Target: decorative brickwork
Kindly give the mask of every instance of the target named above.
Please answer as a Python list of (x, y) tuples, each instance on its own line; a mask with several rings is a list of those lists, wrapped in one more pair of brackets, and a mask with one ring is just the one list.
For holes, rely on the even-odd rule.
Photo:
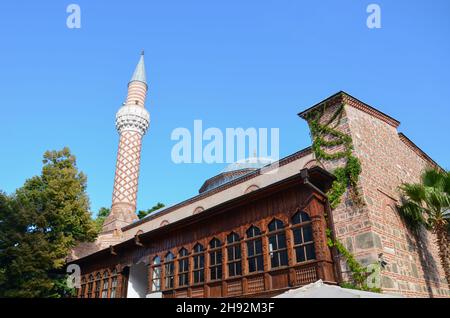
[[(400, 293), (406, 296), (421, 297), (448, 297), (450, 294), (438, 256), (438, 251), (434, 235), (426, 231), (417, 238), (409, 231), (396, 210), (399, 199), (398, 187), (403, 183), (419, 182), (419, 177), (425, 168), (437, 164), (432, 160), (405, 137), (397, 132), (398, 121), (342, 92), (315, 106), (327, 104), (327, 109), (322, 119), (325, 124), (331, 117), (337, 108), (344, 104), (344, 111), (340, 120), (331, 124), (340, 131), (350, 135), (353, 141), (353, 154), (360, 160), (362, 169), (358, 186), (364, 204), (360, 206), (355, 205), (347, 190), (341, 203), (332, 213), (334, 228), (337, 237), (356, 257), (364, 265), (378, 262), (379, 254), (383, 253), (383, 259), (389, 264), (382, 272), (382, 288), (388, 293)], [(345, 164), (342, 160), (334, 160), (323, 163), (327, 170), (331, 171)], [(345, 262), (341, 262), (344, 279), (349, 275)], [(342, 151), (339, 147), (326, 149), (330, 153)], [(303, 118), (312, 108), (300, 114)]]
[(128, 95), (125, 105), (120, 108), (116, 116), (116, 127), (120, 135), (112, 199), (111, 213), (105, 221), (103, 227), (103, 232), (110, 231), (116, 231), (120, 237), (122, 227), (130, 224), (139, 219), (135, 213), (137, 198), (142, 138), (149, 126), (150, 118), (148, 111), (145, 108), (145, 99), (147, 91), (147, 85), (145, 82), (145, 72), (143, 55), (142, 55), (131, 81), (128, 86)]

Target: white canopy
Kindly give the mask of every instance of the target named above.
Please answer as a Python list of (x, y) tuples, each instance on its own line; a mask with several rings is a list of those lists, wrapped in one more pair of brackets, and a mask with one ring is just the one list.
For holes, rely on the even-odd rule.
[(369, 292), (344, 288), (337, 286), (324, 284), (322, 280), (304, 286), (296, 289), (292, 289), (285, 292), (273, 298), (400, 298), (403, 296), (397, 295), (385, 294)]

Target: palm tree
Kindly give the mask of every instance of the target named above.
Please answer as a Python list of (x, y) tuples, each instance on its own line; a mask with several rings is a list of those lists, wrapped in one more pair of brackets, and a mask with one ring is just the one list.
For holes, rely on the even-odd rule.
[(400, 188), (402, 195), (402, 205), (398, 208), (402, 215), (412, 230), (417, 231), (424, 226), (435, 234), (439, 250), (440, 261), (445, 273), (446, 279), (450, 287), (450, 211), (450, 172), (441, 170), (428, 169), (421, 175), (421, 183), (415, 184), (403, 184)]

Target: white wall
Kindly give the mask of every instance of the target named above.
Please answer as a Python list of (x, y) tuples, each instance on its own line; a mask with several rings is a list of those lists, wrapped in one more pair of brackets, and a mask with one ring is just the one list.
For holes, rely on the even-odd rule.
[(145, 298), (147, 293), (148, 276), (148, 272), (147, 267), (144, 263), (140, 263), (132, 266), (131, 265), (128, 284), (127, 294), (127, 298)]

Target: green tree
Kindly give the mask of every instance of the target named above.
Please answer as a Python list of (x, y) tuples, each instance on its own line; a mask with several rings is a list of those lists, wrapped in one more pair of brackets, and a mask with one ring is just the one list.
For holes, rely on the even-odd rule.
[(0, 297), (60, 297), (69, 291), (64, 282), (65, 278), (64, 269), (66, 258), (71, 248), (84, 241), (93, 241), (97, 234), (96, 227), (89, 212), (89, 201), (86, 191), (86, 176), (77, 169), (75, 156), (71, 154), (67, 147), (60, 151), (47, 151), (44, 155), (42, 174), (29, 179), (11, 196), (0, 194)]
[(445, 273), (446, 279), (450, 288), (450, 238), (449, 234), (450, 208), (450, 172), (446, 171), (440, 171), (433, 169), (428, 169), (423, 174), (421, 178), (421, 183), (413, 184), (403, 184), (400, 188), (403, 195), (402, 204), (399, 209), (404, 219), (413, 231), (419, 231), (424, 227), (435, 234), (439, 252), (440, 261)]
[(142, 210), (138, 211), (138, 216), (140, 220), (152, 212), (160, 209), (166, 206), (163, 203), (159, 202), (156, 205), (151, 208), (147, 210)]
[(105, 207), (101, 207), (98, 212), (96, 217), (94, 221), (95, 221), (97, 229), (100, 232), (102, 228), (104, 222), (109, 215), (110, 213), (110, 209)]

